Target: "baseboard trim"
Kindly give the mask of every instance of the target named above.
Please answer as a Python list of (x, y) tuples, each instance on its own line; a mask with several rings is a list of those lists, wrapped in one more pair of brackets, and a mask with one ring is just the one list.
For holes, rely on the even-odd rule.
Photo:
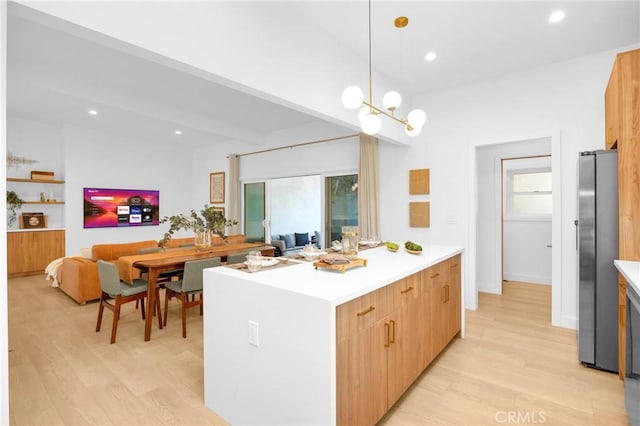
[(503, 277), (505, 280), (514, 281), (518, 281), (530, 283), (547, 285), (551, 285), (552, 281), (551, 276), (544, 276), (521, 274), (517, 274), (504, 272)]

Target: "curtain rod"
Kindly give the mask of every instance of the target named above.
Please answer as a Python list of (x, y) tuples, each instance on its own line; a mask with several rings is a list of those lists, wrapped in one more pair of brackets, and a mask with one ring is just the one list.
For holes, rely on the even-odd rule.
[(285, 146), (272, 148), (258, 151), (250, 152), (242, 154), (238, 154), (238, 157), (240, 157), (268, 152), (285, 149), (290, 149), (296, 147), (322, 143), (334, 141), (351, 138), (358, 137), (360, 134), (353, 134), (331, 138), (307, 142)]

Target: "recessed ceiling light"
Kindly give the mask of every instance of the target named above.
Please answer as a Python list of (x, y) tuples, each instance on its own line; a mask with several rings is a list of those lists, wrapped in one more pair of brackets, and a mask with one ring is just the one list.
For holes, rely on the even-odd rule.
[(565, 12), (562, 10), (558, 10), (556, 11), (555, 11), (550, 15), (549, 20), (550, 23), (556, 23), (561, 21), (564, 20), (565, 16)]
[(175, 133), (177, 135), (181, 135), (182, 133), (182, 131), (180, 130), (175, 130), (174, 134)]
[(99, 113), (95, 110), (93, 109), (89, 109), (91, 110), (88, 110), (88, 112), (90, 115), (97, 116), (98, 114)]
[(429, 62), (434, 61), (437, 57), (436, 53), (432, 51), (430, 52), (428, 52), (425, 56), (425, 60)]

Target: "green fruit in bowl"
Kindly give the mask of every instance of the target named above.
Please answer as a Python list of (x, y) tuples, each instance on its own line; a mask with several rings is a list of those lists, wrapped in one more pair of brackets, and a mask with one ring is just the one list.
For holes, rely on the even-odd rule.
[(386, 245), (387, 249), (391, 251), (397, 251), (399, 247), (397, 243), (393, 242), (387, 242)]
[(422, 251), (422, 246), (418, 244), (411, 241), (407, 241), (406, 243), (405, 241), (405, 248), (408, 250), (417, 252)]

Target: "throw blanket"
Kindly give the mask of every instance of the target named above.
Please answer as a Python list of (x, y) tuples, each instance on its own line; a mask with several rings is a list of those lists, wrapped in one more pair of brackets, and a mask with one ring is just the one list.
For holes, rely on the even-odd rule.
[(49, 263), (45, 269), (46, 280), (53, 280), (51, 287), (59, 287), (59, 284), (57, 280), (57, 273), (58, 269), (62, 264), (65, 257), (56, 259)]

